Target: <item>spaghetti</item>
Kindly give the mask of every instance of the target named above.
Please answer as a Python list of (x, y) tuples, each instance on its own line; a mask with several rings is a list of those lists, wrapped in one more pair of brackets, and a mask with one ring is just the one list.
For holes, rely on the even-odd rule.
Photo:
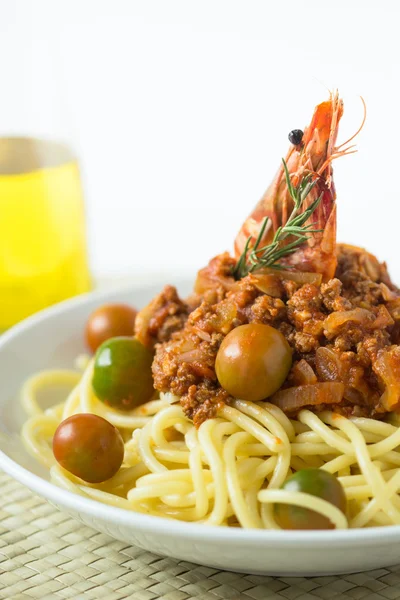
[[(222, 526), (240, 526), (248, 528), (277, 528), (272, 508), (275, 503), (291, 504), (313, 510), (329, 519), (336, 528), (400, 524), (400, 499), (397, 494), (400, 487), (400, 432), (398, 416), (392, 415), (392, 422), (383, 422), (368, 418), (348, 418), (329, 412), (317, 414), (303, 409), (296, 419), (289, 419), (279, 407), (267, 402), (254, 403), (236, 400), (220, 409), (216, 418), (208, 419), (197, 430), (177, 402), (178, 398), (167, 393), (127, 413), (111, 409), (96, 399), (91, 386), (93, 363), (91, 359), (82, 376), (74, 371), (44, 371), (27, 380), (22, 391), (22, 402), (30, 417), (23, 427), (22, 437), (29, 452), (50, 470), (51, 479), (57, 484), (73, 492), (115, 506), (143, 513), (186, 521)], [(61, 421), (76, 413), (93, 413), (105, 418), (119, 429), (125, 442), (125, 453), (123, 465), (115, 476), (101, 484), (86, 484), (56, 464), (51, 447), (54, 432)], [(348, 507), (347, 517), (330, 502), (309, 494), (291, 492), (278, 489), (291, 473), (310, 467), (317, 467), (336, 475), (345, 489)], [(36, 396), (41, 390), (68, 383), (72, 388), (64, 403), (42, 410)]]

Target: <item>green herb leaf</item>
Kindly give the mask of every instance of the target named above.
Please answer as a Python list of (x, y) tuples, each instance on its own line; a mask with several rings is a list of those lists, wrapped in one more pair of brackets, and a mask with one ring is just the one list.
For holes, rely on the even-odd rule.
[[(316, 184), (316, 180), (313, 181), (311, 173), (304, 175), (296, 187), (292, 183), (286, 162), (282, 159), (287, 188), (294, 204), (293, 210), (285, 225), (278, 227), (270, 244), (260, 247), (261, 242), (269, 221), (269, 216), (264, 219), (254, 245), (250, 247), (252, 237), (247, 239), (243, 252), (233, 270), (234, 278), (239, 279), (261, 268), (286, 269), (291, 267), (278, 263), (282, 258), (294, 253), (299, 247), (309, 239), (311, 234), (320, 232), (323, 230), (314, 228), (315, 223), (305, 225), (320, 203), (322, 194), (311, 203), (309, 207), (300, 213), (305, 200)], [(290, 236), (296, 239), (284, 245), (282, 243)]]

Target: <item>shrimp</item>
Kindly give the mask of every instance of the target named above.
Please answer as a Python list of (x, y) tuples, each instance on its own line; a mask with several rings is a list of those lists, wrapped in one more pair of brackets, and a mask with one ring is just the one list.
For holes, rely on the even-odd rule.
[[(291, 146), (285, 159), (292, 182), (295, 186), (304, 175), (310, 172), (317, 183), (307, 197), (303, 206), (303, 211), (315, 200), (321, 196), (321, 201), (311, 217), (314, 230), (306, 241), (292, 254), (284, 258), (281, 262), (300, 271), (320, 273), (325, 282), (334, 276), (337, 264), (336, 249), (336, 195), (332, 172), (332, 161), (340, 156), (354, 152), (354, 146), (343, 147), (354, 138), (361, 129), (364, 122), (354, 136), (339, 146), (335, 147), (339, 123), (343, 113), (343, 103), (337, 92), (330, 93), (330, 98), (316, 107), (310, 124), (305, 130), (300, 144)], [(246, 219), (235, 240), (235, 254), (237, 258), (241, 255), (249, 238), (254, 242), (266, 217), (270, 217), (262, 239), (263, 245), (270, 243), (277, 229), (286, 223), (293, 209), (294, 204), (288, 190), (283, 166), (281, 166), (271, 184), (248, 218)]]

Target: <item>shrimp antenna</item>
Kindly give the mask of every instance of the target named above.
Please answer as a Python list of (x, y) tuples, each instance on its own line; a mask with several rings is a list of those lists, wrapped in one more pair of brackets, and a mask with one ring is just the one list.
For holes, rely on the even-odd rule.
[(340, 157), (349, 155), (357, 152), (354, 144), (343, 148), (347, 144), (353, 140), (360, 132), (365, 124), (367, 111), (366, 110), (366, 104), (362, 96), (360, 96), (361, 100), (363, 104), (364, 113), (362, 122), (360, 126), (356, 132), (346, 141), (338, 146), (334, 148), (332, 154), (327, 158), (323, 164), (318, 170), (318, 174), (321, 175), (328, 165), (334, 160)]
[(363, 127), (365, 123), (367, 114), (366, 104), (362, 96), (360, 96), (361, 101), (362, 101), (364, 112), (363, 119), (361, 124), (357, 131), (346, 141), (341, 144), (335, 148), (336, 152), (338, 150), (347, 144), (351, 141), (359, 134)]

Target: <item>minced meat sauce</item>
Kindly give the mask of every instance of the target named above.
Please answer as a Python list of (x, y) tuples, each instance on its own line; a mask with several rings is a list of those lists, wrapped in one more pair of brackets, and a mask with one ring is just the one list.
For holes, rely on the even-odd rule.
[[(197, 425), (216, 414), (217, 407), (231, 400), (229, 394), (220, 386), (215, 373), (215, 360), (220, 344), (229, 331), (242, 324), (253, 323), (267, 324), (276, 328), (285, 336), (293, 351), (293, 366), (281, 390), (323, 382), (341, 382), (344, 386), (344, 392), (339, 404), (296, 405), (296, 410), (307, 407), (314, 411), (328, 408), (346, 415), (377, 417), (396, 408), (400, 403), (400, 328), (400, 293), (390, 280), (385, 264), (380, 264), (374, 256), (361, 249), (345, 245), (338, 245), (338, 264), (335, 277), (325, 284), (317, 274), (282, 271), (278, 273), (254, 273), (236, 282), (231, 274), (235, 261), (228, 253), (213, 258), (207, 267), (199, 272), (194, 295), (182, 302), (173, 286), (167, 286), (138, 317), (135, 334), (146, 344), (156, 346), (153, 367), (154, 387), (161, 392), (171, 392), (179, 397), (185, 414)], [(275, 400), (289, 415), (296, 411), (279, 404), (279, 391)]]

